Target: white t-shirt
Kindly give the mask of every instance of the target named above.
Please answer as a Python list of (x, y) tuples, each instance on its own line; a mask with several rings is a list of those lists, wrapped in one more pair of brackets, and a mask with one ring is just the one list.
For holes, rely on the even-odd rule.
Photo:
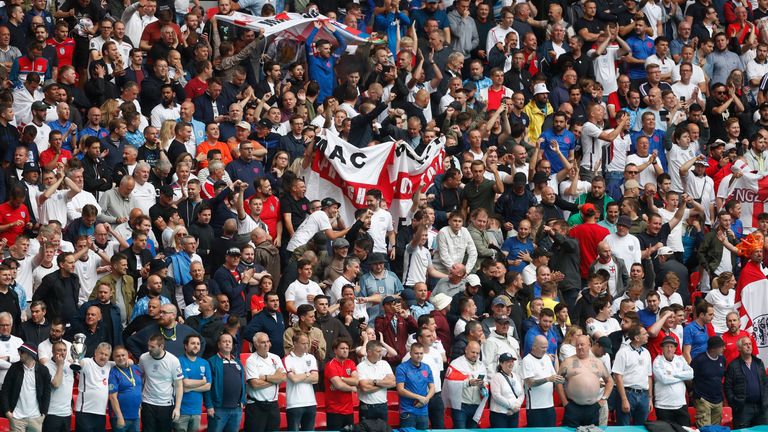
[(585, 122), (582, 128), (581, 144), (583, 155), (580, 166), (591, 172), (593, 171), (598, 161), (602, 160), (602, 153), (603, 151), (601, 142), (599, 139), (600, 134), (603, 132), (603, 128), (591, 122)]
[(620, 348), (616, 356), (612, 369), (612, 373), (618, 374), (622, 375), (625, 388), (631, 388), (645, 390), (649, 390), (649, 381), (648, 377), (652, 375), (652, 364), (650, 355), (647, 349), (641, 347), (641, 352), (638, 353), (635, 349), (628, 345)]
[(142, 185), (135, 183), (135, 187), (131, 193), (131, 197), (136, 206), (141, 209), (143, 214), (149, 215), (149, 210), (156, 202), (156, 191), (154, 185), (147, 181)]
[[(681, 100), (683, 97), (687, 101), (692, 99), (694, 90), (699, 87), (692, 80), (686, 85), (679, 81), (672, 85), (672, 90), (676, 97)], [(698, 102), (704, 108), (705, 101), (702, 96), (700, 91), (697, 96)]]
[(294, 306), (297, 308), (302, 305), (310, 303), (307, 298), (308, 295), (322, 295), (323, 291), (317, 283), (309, 279), (308, 284), (304, 284), (297, 279), (288, 286), (285, 295), (286, 302), (290, 301), (294, 302)]
[(616, 63), (619, 59), (618, 53), (620, 48), (617, 42), (613, 42), (608, 45), (605, 54), (592, 57), (595, 50), (589, 50), (587, 54), (592, 58), (593, 69), (596, 79), (603, 87), (603, 94), (610, 94), (618, 90), (616, 68)]
[(109, 387), (108, 382), (112, 364), (107, 361), (104, 366), (100, 366), (91, 358), (85, 358), (80, 361), (81, 368), (78, 387), (79, 393), (76, 403), (75, 411), (89, 413), (99, 415), (105, 415), (108, 402), (108, 393)]
[[(551, 359), (549, 355), (545, 355), (541, 358), (537, 358), (530, 353), (523, 358), (522, 365), (522, 376), (524, 383), (527, 378), (539, 379), (548, 377), (556, 373)], [(525, 385), (526, 395), (526, 409), (534, 409), (549, 408), (554, 406), (553, 395), (553, 389), (554, 387), (552, 382), (547, 382), (539, 386), (531, 387)]]
[(631, 147), (631, 138), (629, 134), (625, 134), (622, 138), (621, 134), (611, 143), (602, 140), (599, 142), (607, 148), (604, 150), (609, 152), (611, 158), (606, 167), (608, 172), (623, 172), (627, 161), (627, 157)]
[[(355, 282), (347, 280), (343, 275), (336, 278), (327, 294), (330, 297), (329, 304), (336, 304), (342, 295), (342, 290), (344, 286), (350, 284), (355, 286)], [(298, 280), (294, 282), (295, 284)]]
[(373, 252), (378, 253), (387, 253), (387, 247), (386, 243), (387, 233), (394, 230), (391, 213), (383, 209), (379, 208), (371, 217), (371, 225), (368, 233), (374, 241)]
[[(652, 183), (650, 184), (656, 185), (656, 175), (655, 170), (653, 165), (649, 165), (643, 170), (639, 173), (638, 180), (641, 188), (643, 188), (645, 184)], [(636, 154), (630, 154), (627, 158), (627, 164), (634, 164), (639, 167), (641, 165), (645, 163), (649, 160), (651, 155), (644, 157), (640, 156)]]
[(152, 405), (159, 406), (170, 406), (174, 404), (175, 383), (184, 378), (180, 363), (176, 356), (166, 351), (164, 356), (159, 359), (155, 359), (148, 352), (141, 355), (139, 362), (143, 375), (143, 383), (142, 402)]
[[(52, 358), (52, 344), (49, 339), (46, 339), (38, 345), (38, 358), (41, 363), (46, 362)], [(62, 339), (62, 341), (66, 346), (67, 351), (66, 357), (66, 361), (70, 363), (74, 360), (71, 355), (71, 342)]]
[(86, 261), (78, 260), (75, 265), (75, 273), (78, 277), (80, 282), (80, 291), (78, 300), (78, 304), (81, 305), (86, 302), (87, 302), (99, 278), (97, 271), (102, 259), (94, 252), (89, 250), (87, 254), (88, 258)]
[(32, 287), (33, 291), (37, 289), (40, 285), (43, 278), (54, 271), (58, 270), (58, 267), (55, 261), (54, 261), (51, 266), (47, 268), (41, 265), (35, 268), (33, 272), (33, 282)]
[(324, 211), (320, 210), (309, 215), (296, 230), (293, 235), (287, 246), (287, 250), (291, 252), (297, 248), (306, 244), (316, 233), (325, 231), (332, 228), (328, 215)]
[[(70, 367), (71, 363), (66, 360), (62, 372), (62, 381), (58, 388), (51, 388), (51, 395), (49, 409), (47, 414), (62, 417), (70, 416), (72, 413), (72, 399), (74, 380), (74, 373)], [(57, 371), (57, 365), (53, 361), (45, 363), (48, 368), (52, 381)]]
[[(289, 379), (286, 382), (286, 409), (312, 406), (316, 405), (315, 393), (312, 384), (306, 383), (292, 383)], [(283, 360), (285, 365), (286, 373), (292, 372), (299, 374), (309, 373), (318, 371), (317, 359), (313, 355), (306, 353), (300, 357), (296, 356), (292, 351)]]
[[(377, 380), (382, 380), (388, 375), (394, 375), (391, 367), (385, 360), (380, 360), (374, 364), (372, 363), (366, 358), (357, 365), (358, 379)], [(360, 401), (367, 404), (378, 404), (387, 403), (387, 390), (383, 388), (378, 388), (377, 390), (369, 393), (360, 392), (358, 393)]]
[(673, 144), (671, 149), (666, 152), (668, 169), (667, 171), (671, 178), (671, 190), (679, 193), (683, 193), (683, 183), (680, 174), (680, 167), (689, 160), (694, 158), (699, 152), (699, 147), (697, 143), (692, 143), (685, 149), (675, 144)]
[[(82, 209), (86, 204), (90, 204), (96, 207), (98, 214), (102, 211), (100, 206), (96, 200), (94, 195), (87, 191), (83, 190), (74, 196), (67, 204), (67, 224), (82, 216)], [(148, 211), (144, 214), (148, 214)]]
[[(684, 250), (682, 239), (684, 222), (679, 222), (671, 231), (666, 241), (666, 246), (670, 247), (675, 252), (683, 252)], [(662, 223), (669, 223), (676, 212), (669, 211), (663, 208), (659, 208), (658, 213), (662, 218)], [(689, 208), (684, 210), (683, 221), (685, 221), (689, 216), (690, 212)]]
[(659, 66), (660, 71), (662, 75), (672, 74), (675, 64), (673, 60), (669, 58), (661, 59), (655, 54), (654, 54), (646, 58), (645, 63), (646, 66), (650, 64), (655, 64)]
[(409, 243), (406, 247), (405, 258), (404, 256), (403, 276), (402, 280), (404, 286), (412, 286), (421, 281), (425, 281), (426, 279), (428, 269), (432, 264), (432, 256), (428, 248), (423, 246), (414, 247)]
[(39, 214), (40, 216), (39, 220), (41, 224), (48, 224), (50, 220), (56, 220), (64, 223), (67, 219), (67, 201), (68, 203), (67, 195), (70, 190), (58, 190), (41, 205)]
[(658, 5), (654, 3), (648, 2), (641, 10), (644, 14), (648, 20), (649, 25), (653, 32), (652, 39), (655, 39), (658, 35), (657, 23), (663, 20), (663, 9)]
[[(701, 177), (696, 176), (691, 168), (685, 180), (685, 192), (700, 203), (706, 209), (705, 222), (707, 224), (711, 224), (710, 217), (709, 205), (715, 201), (713, 179), (705, 175)], [(727, 175), (721, 182), (722, 186), (724, 181), (726, 185), (729, 184)]]
[(712, 323), (716, 333), (721, 334), (727, 331), (726, 318), (728, 313), (735, 310), (735, 290), (732, 289), (724, 296), (719, 289), (713, 289), (708, 292), (705, 299), (714, 307), (714, 316)]
[[(705, 81), (705, 75), (703, 69), (699, 66), (695, 64), (692, 64), (693, 68), (692, 76), (691, 78), (691, 82), (697, 83)], [(672, 73), (672, 82), (677, 82), (681, 79), (680, 74), (680, 63), (674, 66)]]
[(24, 342), (21, 338), (11, 335), (9, 341), (0, 341), (0, 357), (9, 357), (9, 360), (0, 360), (0, 386), (3, 383), (8, 370), (12, 364), (20, 360), (18, 349)]
[(641, 254), (640, 243), (636, 236), (629, 234), (623, 237), (622, 237), (615, 233), (606, 236), (605, 240), (611, 247), (612, 253), (624, 261), (625, 267), (629, 270), (634, 263), (641, 263)]
[(614, 317), (609, 317), (606, 321), (601, 321), (596, 318), (592, 321), (592, 325), (596, 328), (593, 334), (600, 333), (607, 336), (616, 331), (622, 330), (618, 321)]
[(31, 302), (33, 291), (33, 282), (34, 284), (33, 272), (35, 267), (33, 262), (33, 258), (27, 256), (20, 260), (16, 259), (18, 263), (18, 268), (16, 274), (16, 280), (18, 284), (25, 289), (26, 296), (29, 302)]
[[(268, 352), (266, 358), (262, 358), (258, 353), (253, 353), (248, 358), (246, 362), (246, 381), (256, 379), (260, 376), (273, 374), (279, 370), (284, 370), (282, 360), (274, 354)], [(252, 400), (269, 402), (276, 401), (278, 396), (279, 385), (274, 385), (260, 389), (255, 389), (249, 385), (246, 385), (249, 403), (252, 403)]]
[(608, 287), (610, 295), (614, 298), (617, 296), (616, 281), (618, 278), (622, 278), (619, 272), (617, 263), (612, 259), (608, 263), (604, 264), (598, 260), (594, 262), (595, 271), (603, 269), (609, 273), (610, 277), (608, 281)]

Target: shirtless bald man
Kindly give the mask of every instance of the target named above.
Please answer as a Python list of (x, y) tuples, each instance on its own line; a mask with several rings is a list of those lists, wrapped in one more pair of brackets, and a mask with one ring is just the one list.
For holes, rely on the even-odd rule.
[[(577, 337), (576, 344), (576, 355), (565, 359), (561, 365), (558, 374), (565, 378), (565, 384), (557, 384), (557, 391), (565, 407), (565, 412), (563, 420), (563, 426), (570, 427), (575, 427), (599, 424), (600, 406), (606, 404), (608, 397), (613, 389), (614, 383), (610, 373), (601, 360), (591, 355), (591, 339), (585, 335)], [(601, 378), (606, 385), (601, 393)]]

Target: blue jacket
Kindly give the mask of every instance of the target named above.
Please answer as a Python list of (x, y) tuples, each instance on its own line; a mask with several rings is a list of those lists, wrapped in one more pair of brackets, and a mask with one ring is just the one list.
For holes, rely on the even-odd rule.
[[(204, 393), (204, 406), (207, 408), (215, 408), (220, 407), (224, 391), (225, 392), (223, 378), (224, 373), (223, 368), (223, 362), (220, 356), (217, 354), (208, 359), (211, 369), (211, 387), (209, 391)], [(233, 357), (240, 368), (240, 371), (243, 376), (240, 396), (242, 405), (245, 405), (246, 401), (245, 374), (244, 368), (236, 352)]]
[[(117, 305), (111, 303), (110, 308), (110, 317), (112, 324), (112, 334), (111, 340), (114, 341), (114, 345), (123, 345), (122, 332), (122, 327), (120, 311)], [(79, 312), (80, 319), (84, 319), (86, 312), (90, 306), (99, 306), (100, 302), (97, 300), (91, 300), (81, 305)], [(106, 317), (102, 317), (102, 319), (106, 319)]]
[(221, 292), (229, 298), (230, 304), (230, 314), (240, 317), (246, 316), (246, 307), (243, 295), (246, 290), (244, 284), (238, 282), (226, 267), (219, 267), (214, 273), (213, 278), (219, 286)]
[(325, 98), (332, 94), (336, 84), (334, 67), (338, 60), (345, 51), (347, 44), (342, 34), (338, 30), (333, 33), (339, 44), (337, 48), (327, 60), (314, 54), (314, 40), (318, 32), (318, 28), (314, 27), (306, 40), (306, 49), (308, 60), (309, 75), (312, 80), (317, 81), (320, 86), (320, 91), (316, 103), (321, 104)]
[(242, 331), (242, 337), (244, 341), (251, 341), (256, 333), (261, 332), (267, 333), (272, 343), (270, 352), (282, 358), (285, 354), (283, 339), (283, 334), (286, 328), (283, 317), (281, 313), (276, 313), (276, 320), (271, 317), (268, 312), (264, 309), (253, 317), (247, 326)]

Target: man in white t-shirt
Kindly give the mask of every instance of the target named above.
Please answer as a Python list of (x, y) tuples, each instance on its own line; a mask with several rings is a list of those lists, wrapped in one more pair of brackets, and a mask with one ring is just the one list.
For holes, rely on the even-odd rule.
[(358, 376), (358, 394), (360, 401), (360, 419), (379, 419), (387, 421), (387, 390), (395, 387), (396, 383), (395, 376), (389, 363), (382, 359), (381, 350), (381, 344), (377, 341), (369, 341), (366, 345), (366, 358), (361, 361), (357, 366)]
[(143, 384), (141, 413), (142, 429), (149, 431), (170, 431), (174, 421), (179, 420), (182, 399), (184, 392), (183, 381), (184, 377), (178, 358), (165, 350), (165, 335), (157, 334), (150, 337), (148, 343), (148, 352), (141, 355), (139, 362), (143, 375)]
[(309, 337), (303, 333), (297, 332), (292, 336), (293, 348), (283, 360), (287, 376), (286, 385), (286, 411), (289, 430), (313, 430), (317, 403), (313, 386), (319, 379), (318, 365), (315, 356), (309, 353), (310, 343)]
[(271, 342), (267, 333), (259, 332), (254, 335), (253, 341), (256, 351), (248, 357), (245, 368), (246, 372), (245, 376), (248, 402), (245, 408), (245, 425), (244, 430), (279, 430), (280, 417), (277, 401), (280, 384), (286, 380), (286, 373), (281, 358), (270, 352)]
[(554, 427), (556, 423), (553, 395), (554, 384), (560, 384), (564, 383), (564, 378), (556, 373), (553, 363), (553, 359), (547, 354), (548, 342), (546, 336), (540, 335), (535, 337), (530, 353), (523, 358), (522, 365), (522, 376), (526, 393), (526, 410), (529, 427)]
[(337, 303), (342, 297), (342, 290), (345, 285), (355, 285), (361, 271), (360, 266), (360, 260), (355, 256), (349, 256), (344, 259), (343, 266), (343, 273), (334, 281), (328, 294), (329, 298), (329, 303), (332, 305)]
[(21, 338), (11, 335), (13, 324), (13, 318), (9, 312), (0, 312), (0, 386), (2, 386), (7, 372), (11, 365), (20, 360), (18, 349), (24, 342)]
[(678, 66), (680, 78), (671, 86), (674, 94), (684, 104), (697, 103), (703, 107), (704, 107), (706, 102), (703, 94), (693, 78), (694, 73), (693, 64), (686, 62), (684, 62)]
[(641, 249), (639, 241), (636, 237), (628, 232), (632, 225), (632, 221), (630, 217), (626, 215), (621, 215), (618, 219), (616, 225), (616, 232), (607, 236), (604, 240), (610, 247), (615, 256), (623, 260), (628, 271), (634, 263), (641, 263)]
[(109, 343), (104, 342), (99, 344), (95, 350), (93, 358), (84, 358), (79, 361), (80, 371), (78, 389), (79, 396), (76, 400), (75, 410), (76, 424), (75, 431), (95, 431), (106, 430), (106, 415), (109, 387), (108, 382), (110, 373), (113, 363), (109, 361), (112, 349)]
[(768, 72), (768, 45), (764, 43), (760, 43), (757, 47), (756, 52), (756, 57), (747, 63), (746, 68), (747, 78), (749, 81), (749, 85), (756, 97), (758, 92), (760, 83), (762, 79)]
[(307, 304), (312, 304), (315, 296), (324, 294), (322, 290), (318, 284), (310, 279), (312, 275), (312, 262), (303, 259), (298, 261), (297, 267), (298, 275), (297, 279), (289, 285), (285, 293), (286, 309), (291, 315), (295, 315), (299, 306)]
[(623, 117), (617, 120), (617, 127), (610, 131), (603, 130), (603, 123), (605, 116), (605, 108), (599, 104), (593, 104), (589, 109), (588, 116), (588, 120), (582, 127), (581, 139), (583, 155), (580, 165), (583, 169), (582, 174), (586, 177), (591, 177), (591, 174), (599, 167), (599, 163), (602, 159), (603, 151), (603, 144), (599, 140), (611, 142), (618, 137), (622, 130), (626, 130), (626, 126), (629, 122), (629, 117)]
[(366, 204), (372, 213), (371, 220), (371, 225), (368, 231), (374, 242), (373, 253), (388, 253), (390, 259), (394, 259), (395, 255), (395, 233), (391, 213), (379, 207), (383, 196), (379, 189), (371, 189), (366, 193), (365, 198)]
[[(46, 189), (43, 193), (38, 196), (37, 204), (40, 206), (39, 221), (42, 225), (46, 225), (50, 220), (57, 220), (63, 222), (67, 220), (67, 203), (77, 195), (81, 190), (71, 179), (65, 176), (65, 169), (59, 168), (58, 172), (48, 171), (43, 172), (42, 177), (42, 182)], [(58, 189), (62, 183), (66, 184), (69, 189)]]
[(317, 232), (324, 232), (328, 239), (332, 241), (345, 236), (352, 226), (337, 231), (333, 229), (330, 220), (336, 218), (339, 212), (340, 203), (332, 198), (326, 198), (321, 201), (322, 210), (314, 212), (308, 216), (296, 230), (288, 243), (286, 247), (289, 252), (293, 252), (296, 248), (305, 245)]
[(43, 425), (43, 430), (48, 431), (59, 431), (65, 428), (69, 429), (71, 425), (74, 377), (74, 372), (71, 368), (71, 362), (68, 358), (69, 354), (68, 346), (62, 341), (58, 341), (53, 344), (53, 354), (52, 361), (47, 362), (46, 366), (50, 372), (52, 386), (49, 407)]
[(599, 35), (597, 42), (597, 47), (588, 51), (587, 54), (592, 60), (594, 73), (597, 81), (603, 85), (603, 94), (607, 95), (618, 90), (616, 62), (627, 53), (631, 52), (630, 48), (622, 38), (618, 34), (618, 27), (616, 23), (609, 23), (607, 27), (609, 34), (602, 32)]

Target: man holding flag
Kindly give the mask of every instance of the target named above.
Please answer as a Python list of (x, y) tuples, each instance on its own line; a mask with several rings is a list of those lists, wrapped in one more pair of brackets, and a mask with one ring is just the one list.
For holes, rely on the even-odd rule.
[(740, 257), (748, 259), (741, 271), (736, 290), (735, 306), (740, 315), (742, 328), (753, 335), (760, 350), (759, 358), (763, 359), (767, 356), (765, 349), (768, 345), (768, 279), (766, 279), (766, 271), (762, 264), (763, 258), (764, 238), (758, 230), (743, 238), (737, 246)]

